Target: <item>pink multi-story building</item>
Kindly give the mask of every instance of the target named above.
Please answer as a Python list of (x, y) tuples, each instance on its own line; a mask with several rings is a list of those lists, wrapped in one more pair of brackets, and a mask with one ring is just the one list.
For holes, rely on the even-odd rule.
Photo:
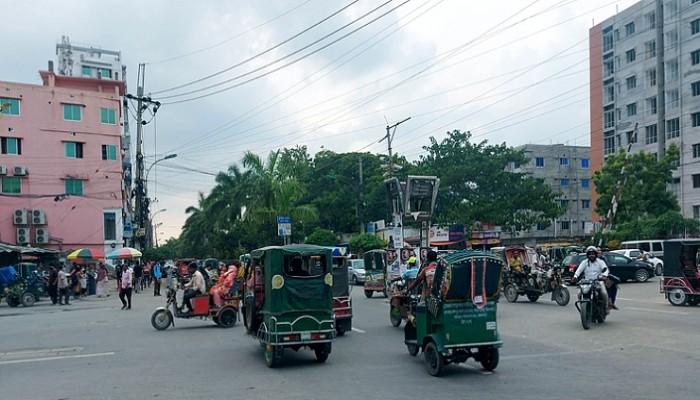
[(0, 157), (0, 241), (56, 249), (64, 251), (85, 247), (102, 249), (106, 252), (122, 246), (124, 233), (123, 212), (127, 195), (124, 181), (123, 154), (122, 133), (121, 97), (125, 91), (124, 81), (102, 76), (111, 72), (105, 69), (96, 73), (77, 77), (57, 75), (49, 62), (49, 71), (39, 71), (44, 85), (26, 84), (0, 81), (0, 103), (3, 107), (0, 117), (0, 138), (2, 146)]

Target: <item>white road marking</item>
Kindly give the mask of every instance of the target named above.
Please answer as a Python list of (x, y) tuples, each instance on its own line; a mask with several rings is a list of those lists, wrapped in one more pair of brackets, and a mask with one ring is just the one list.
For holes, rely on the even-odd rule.
[(0, 365), (4, 365), (13, 364), (33, 362), (42, 361), (49, 361), (67, 359), (87, 358), (92, 357), (110, 356), (116, 354), (113, 352), (107, 352), (103, 353), (97, 353), (77, 355), (58, 356), (52, 357), (48, 357), (25, 359), (0, 361)]
[(360, 333), (366, 333), (366, 331), (353, 327), (352, 326), (352, 331)]

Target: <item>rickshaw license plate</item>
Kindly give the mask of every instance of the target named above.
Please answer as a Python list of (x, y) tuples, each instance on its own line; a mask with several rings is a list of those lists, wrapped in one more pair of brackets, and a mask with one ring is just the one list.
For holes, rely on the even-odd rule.
[(300, 336), (302, 341), (310, 341), (311, 339), (311, 333), (309, 332), (302, 332)]

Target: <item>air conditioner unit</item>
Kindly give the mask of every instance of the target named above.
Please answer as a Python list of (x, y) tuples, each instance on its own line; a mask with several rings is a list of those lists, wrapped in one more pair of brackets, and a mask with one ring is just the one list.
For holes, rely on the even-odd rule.
[(46, 216), (44, 211), (42, 210), (33, 210), (32, 213), (32, 223), (35, 225), (45, 225), (46, 223)]
[(15, 209), (13, 219), (14, 225), (26, 225), (28, 222), (28, 210), (24, 209)]
[(17, 243), (20, 244), (24, 244), (29, 243), (30, 239), (29, 233), (29, 229), (27, 228), (17, 228)]
[(0, 166), (0, 175), (7, 175), (7, 167), (4, 166)]
[(24, 176), (28, 174), (27, 168), (23, 166), (15, 166), (14, 169), (14, 176)]
[(49, 242), (49, 234), (48, 229), (43, 228), (39, 228), (35, 230), (36, 238), (35, 243), (40, 244), (48, 244)]

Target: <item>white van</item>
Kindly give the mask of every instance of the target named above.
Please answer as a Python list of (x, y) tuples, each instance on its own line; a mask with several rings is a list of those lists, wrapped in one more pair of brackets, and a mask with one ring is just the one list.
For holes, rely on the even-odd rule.
[(663, 240), (639, 240), (635, 241), (625, 241), (620, 244), (620, 249), (636, 249), (643, 250), (650, 253), (656, 257), (663, 259)]

